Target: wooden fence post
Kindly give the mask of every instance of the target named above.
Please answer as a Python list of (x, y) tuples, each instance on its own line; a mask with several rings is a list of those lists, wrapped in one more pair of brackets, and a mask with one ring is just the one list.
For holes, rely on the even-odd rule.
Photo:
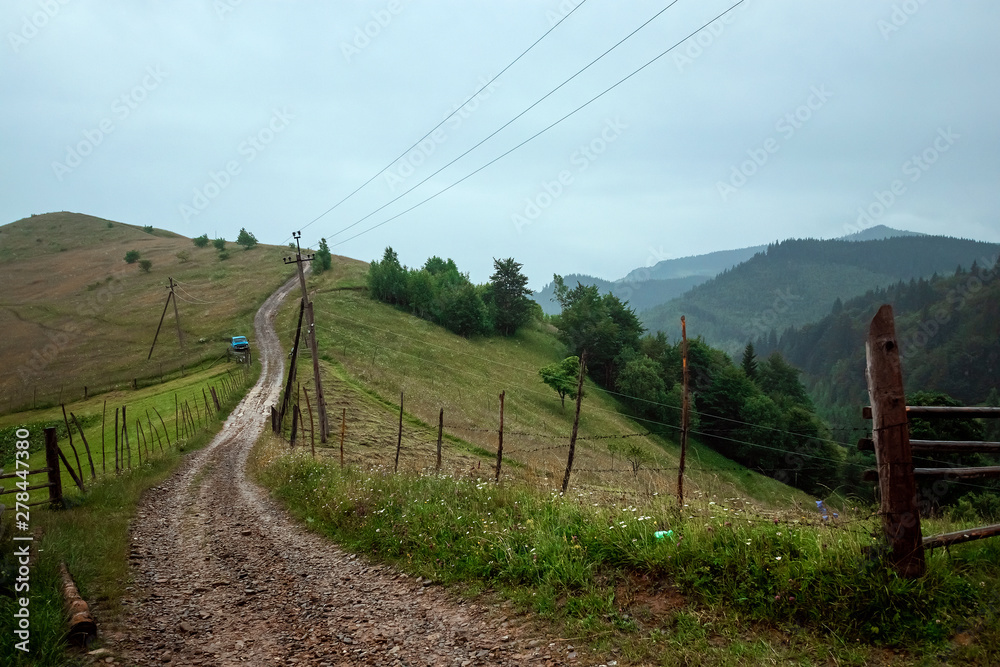
[(894, 567), (904, 578), (917, 578), (925, 572), (925, 566), (919, 513), (917, 503), (905, 397), (892, 309), (891, 305), (883, 305), (871, 322), (866, 345), (866, 372), (873, 424), (873, 435), (881, 499), (880, 511), (884, 531), (892, 551), (891, 560)]
[(442, 461), (442, 447), (443, 425), (443, 406), (439, 413), (439, 427), (437, 441), (436, 471), (436, 472), (440, 472)]
[(114, 442), (115, 462), (115, 472), (118, 473), (120, 469), (119, 462), (119, 408), (116, 407), (115, 412), (115, 425), (114, 432), (115, 438)]
[(496, 468), (495, 478), (495, 482), (498, 483), (500, 478), (502, 461), (504, 423), (504, 407), (505, 391), (502, 391), (499, 395), (499, 404), (500, 416), (498, 436), (498, 444)]
[(106, 474), (106, 455), (105, 432), (106, 408), (106, 399), (105, 399), (102, 410), (102, 470), (102, 474)]
[(682, 376), (683, 392), (682, 403), (681, 436), (677, 490), (678, 496), (678, 507), (683, 507), (683, 482), (689, 425), (689, 385), (688, 352), (686, 333), (686, 324), (685, 317), (681, 316), (682, 330)]
[(340, 465), (342, 469), (344, 466), (344, 443), (346, 432), (346, 408), (344, 408), (342, 415), (341, 433), (340, 444)]
[(403, 415), (403, 392), (401, 392), (400, 401), (399, 424), (398, 430), (397, 445), (395, 459), (394, 472), (398, 472), (398, 465), (401, 446)]
[(292, 419), (290, 439), (290, 448), (294, 448), (296, 440), (298, 420), (299, 420), (299, 407), (297, 403), (293, 407), (292, 415)]
[(82, 468), (79, 456), (74, 444), (71, 430), (64, 405), (61, 404), (64, 420), (68, 435), (69, 443), (76, 460), (80, 480), (83, 478)]
[(164, 421), (162, 417), (154, 405), (153, 410), (157, 414), (162, 426), (164, 430), (164, 436), (167, 440), (168, 444), (168, 448), (171, 444), (169, 438), (169, 434), (166, 426)]
[(123, 434), (122, 445), (126, 450), (128, 462), (128, 469), (131, 470), (131, 448), (128, 434), (126, 412), (127, 406), (122, 406), (122, 424)]
[[(89, 444), (82, 428), (74, 414), (70, 411), (70, 415), (74, 423), (77, 427), (84, 445), (91, 471), (92, 471), (92, 480), (96, 478), (96, 471), (89, 447)], [(82, 478), (82, 471), (81, 476)]]
[(581, 406), (584, 380), (586, 365), (586, 350), (584, 350), (581, 356), (580, 363), (575, 417), (571, 437), (567, 465), (562, 485), (562, 493), (565, 494), (567, 490), (570, 477), (575, 450)]
[(55, 427), (49, 427), (44, 429), (46, 460), (46, 467), (48, 468), (49, 498), (51, 505), (55, 507), (61, 507), (63, 502), (60, 470), (59, 464), (57, 436)]
[[(303, 389), (307, 406), (307, 410), (310, 417), (310, 434), (311, 454), (314, 459), (316, 455), (315, 448), (315, 426), (311, 409), (311, 405), (307, 388)], [(304, 422), (302, 425), (304, 431)]]

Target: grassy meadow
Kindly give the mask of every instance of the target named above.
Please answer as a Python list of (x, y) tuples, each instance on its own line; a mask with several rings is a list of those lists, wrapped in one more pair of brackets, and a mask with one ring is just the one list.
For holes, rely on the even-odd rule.
[[(181, 370), (224, 355), (231, 335), (252, 335), (252, 319), (260, 303), (294, 273), (282, 260), (289, 248), (259, 245), (248, 252), (230, 240), (224, 261), (213, 245), (198, 249), (189, 238), (165, 230), (136, 226), (73, 213), (48, 213), (0, 226), (0, 325), (5, 335), (0, 357), (0, 413), (73, 401), (89, 395), (129, 386), (134, 379), (151, 382), (179, 374)], [(151, 359), (147, 359), (168, 292), (168, 276), (180, 284), (175, 293), (185, 346), (179, 345), (172, 305), (168, 310)], [(137, 264), (127, 264), (123, 258), (129, 250), (138, 250), (142, 258), (152, 260), (150, 273), (143, 273)]]
[[(823, 518), (814, 498), (740, 467), (694, 441), (689, 452), (684, 505), (675, 500), (678, 446), (669, 432), (622, 416), (614, 398), (587, 383), (570, 491), (559, 494), (574, 411), (538, 378), (537, 368), (565, 356), (564, 348), (543, 324), (508, 339), (464, 339), (389, 306), (369, 300), (363, 290), (365, 264), (342, 259), (330, 274), (310, 278), (332, 435), (315, 458), (269, 435), (262, 438), (250, 463), (254, 472), (306, 525), (352, 550), (473, 595), (485, 595), (510, 614), (544, 619), (584, 653), (623, 664), (692, 665), (802, 664), (873, 665), (994, 664), (1000, 655), (1000, 582), (996, 570), (1000, 542), (983, 541), (928, 554), (928, 574), (914, 582), (900, 579), (886, 568), (875, 510), (838, 497)], [(500, 484), (494, 481), (500, 392), (505, 391), (504, 460)], [(941, 517), (924, 523), (926, 535), (983, 523), (966, 517), (964, 523)], [(278, 319), (286, 341), (293, 337), (298, 305), (291, 299)], [(442, 470), (434, 470), (438, 414), (445, 409)], [(395, 473), (400, 391), (405, 397), (399, 473)], [(311, 361), (300, 357), (299, 384), (311, 392)], [(637, 473), (624, 452), (630, 444), (644, 451)], [(344, 466), (340, 464), (341, 420), (344, 426)]]

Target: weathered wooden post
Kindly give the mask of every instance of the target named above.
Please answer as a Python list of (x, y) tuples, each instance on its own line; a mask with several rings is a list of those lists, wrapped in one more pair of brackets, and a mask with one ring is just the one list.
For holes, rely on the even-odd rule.
[(440, 472), (442, 461), (442, 449), (443, 427), (443, 407), (441, 407), (439, 415), (439, 427), (437, 441), (436, 472)]
[(586, 365), (586, 350), (584, 350), (581, 356), (580, 363), (575, 417), (571, 437), (567, 465), (562, 485), (562, 491), (563, 495), (567, 491), (574, 457), (582, 399), (583, 387)]
[(866, 344), (866, 373), (873, 423), (873, 436), (881, 499), (880, 512), (885, 535), (891, 547), (891, 560), (894, 568), (905, 578), (915, 578), (924, 574), (925, 568), (919, 512), (917, 504), (912, 457), (898, 345), (896, 340), (892, 307), (888, 304), (881, 307), (871, 323)]
[(686, 333), (686, 324), (685, 317), (681, 316), (682, 332), (682, 381), (683, 387), (680, 452), (677, 489), (678, 497), (678, 507), (683, 507), (683, 482), (689, 426), (689, 413), (690, 409), (689, 398), (689, 384), (688, 351)]
[(342, 415), (341, 431), (340, 444), (340, 465), (342, 469), (344, 466), (344, 444), (346, 432), (346, 408), (344, 408)]
[(55, 507), (61, 507), (63, 501), (56, 429), (55, 427), (49, 427), (44, 429), (45, 446), (46, 456), (46, 467), (48, 468), (49, 496), (50, 504)]
[(394, 472), (398, 472), (398, 465), (401, 446), (403, 416), (403, 392), (401, 392), (400, 403), (399, 421), (397, 443), (395, 459)]
[(497, 457), (496, 467), (495, 482), (499, 483), (502, 461), (504, 422), (504, 407), (505, 391), (502, 391), (499, 396), (500, 421), (499, 424)]

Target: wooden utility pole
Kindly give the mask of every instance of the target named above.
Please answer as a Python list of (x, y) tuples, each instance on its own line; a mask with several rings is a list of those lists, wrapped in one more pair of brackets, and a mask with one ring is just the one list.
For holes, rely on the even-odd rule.
[(322, 389), (320, 374), (319, 357), (315, 334), (315, 322), (313, 306), (309, 299), (304, 274), (303, 263), (315, 259), (313, 254), (303, 256), (299, 243), (301, 232), (297, 231), (292, 234), (296, 241), (297, 251), (294, 259), (290, 257), (283, 258), (286, 264), (296, 263), (298, 272), (304, 307), (306, 312), (314, 374), (317, 407), (320, 424), (321, 443), (327, 443), (328, 428), (325, 398)]
[(682, 330), (682, 378), (683, 390), (681, 424), (681, 441), (677, 489), (679, 507), (683, 507), (683, 479), (685, 468), (686, 451), (689, 427), (689, 383), (688, 352), (685, 317), (681, 316)]
[[(183, 348), (183, 340), (182, 333), (179, 321), (179, 316), (176, 303), (176, 297), (174, 291), (174, 282), (172, 278), (168, 278), (170, 283), (168, 288), (170, 292), (167, 297), (163, 311), (155, 333), (147, 359), (150, 359), (169, 305), (173, 300), (174, 306), (175, 316), (179, 342)], [(161, 374), (162, 377), (162, 369)]]
[(586, 366), (586, 350), (584, 350), (581, 356), (580, 363), (575, 417), (571, 435), (570, 445), (566, 469), (562, 485), (562, 491), (563, 495), (567, 491), (573, 462), (575, 453), (575, 445), (577, 437), (583, 390), (583, 384)]
[(301, 327), (305, 310), (305, 299), (300, 300), (300, 310), (294, 343), (290, 359), (289, 372), (281, 405), (277, 413), (277, 421), (276, 432), (281, 433), (282, 431), (283, 420), (290, 403), (290, 392), (295, 380), (297, 363), (297, 357), (300, 341)]
[(924, 574), (925, 568), (919, 512), (916, 502), (916, 492), (906, 404), (892, 306), (883, 305), (871, 322), (866, 344), (866, 375), (873, 422), (873, 437), (881, 498), (880, 506), (883, 528), (892, 552), (890, 557), (894, 567), (903, 578), (915, 578)]
[(504, 422), (504, 407), (505, 391), (502, 391), (499, 396), (500, 416), (498, 444), (495, 482), (499, 483), (502, 461)]

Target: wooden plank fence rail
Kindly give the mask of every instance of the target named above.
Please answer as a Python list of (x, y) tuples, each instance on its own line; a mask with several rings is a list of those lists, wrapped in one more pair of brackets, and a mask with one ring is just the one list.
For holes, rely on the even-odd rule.
[(53, 426), (44, 430), (45, 438), (46, 466), (41, 468), (18, 472), (0, 474), (0, 480), (8, 479), (17, 477), (26, 481), (27, 476), (42, 474), (46, 474), (48, 481), (45, 483), (30, 485), (24, 488), (0, 489), (0, 496), (13, 493), (26, 492), (45, 488), (49, 489), (49, 499), (26, 504), (30, 507), (45, 504), (56, 506), (62, 506), (62, 488), (58, 460), (61, 453), (58, 449), (56, 430)]
[(873, 437), (859, 440), (858, 449), (875, 451), (877, 469), (864, 472), (864, 480), (878, 480), (884, 533), (892, 549), (891, 563), (900, 575), (907, 578), (920, 577), (925, 571), (924, 550), (1000, 535), (1000, 524), (985, 526), (926, 537), (921, 534), (919, 511), (916, 504), (916, 483), (918, 478), (922, 480), (942, 479), (946, 480), (1000, 478), (1000, 466), (914, 468), (912, 454), (1000, 453), (1000, 443), (994, 442), (909, 440), (909, 418), (1000, 418), (1000, 407), (906, 406), (892, 307), (884, 304), (872, 320), (866, 344), (866, 376), (871, 406), (863, 408), (863, 417), (873, 421)]
[[(969, 441), (910, 440), (912, 453), (966, 454), (975, 453), (987, 453), (1000, 454), (1000, 442)], [(858, 441), (858, 450), (863, 451), (874, 451), (874, 441), (869, 438), (864, 438)]]

